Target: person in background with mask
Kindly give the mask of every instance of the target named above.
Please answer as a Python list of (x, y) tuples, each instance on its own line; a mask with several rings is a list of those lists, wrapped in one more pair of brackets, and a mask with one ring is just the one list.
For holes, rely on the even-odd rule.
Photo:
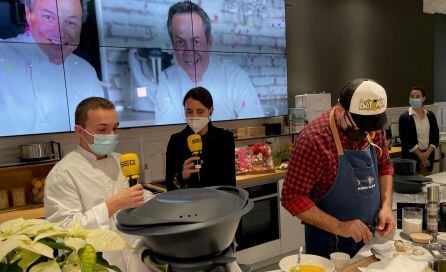
[(381, 236), (387, 235), (395, 228), (395, 221), (392, 211), (392, 177), (393, 173), (387, 148), (384, 128), (386, 121), (387, 96), (383, 87), (370, 79), (355, 79), (341, 89), (339, 103), (306, 126), (299, 135), (294, 145), (289, 167), (282, 190), (282, 205), (293, 215), (301, 219), (305, 225), (306, 252), (328, 258), (332, 252), (341, 251), (353, 256), (371, 239), (374, 229)]
[(70, 131), (74, 120), (74, 112), (78, 104), (85, 98), (94, 96), (103, 97), (104, 92), (97, 77), (96, 71), (87, 61), (73, 53), (79, 45), (82, 27), (87, 18), (87, 0), (24, 0), (27, 25), (25, 32), (16, 37), (0, 41), (0, 106), (0, 136)]
[(407, 159), (413, 159), (417, 161), (417, 170), (424, 174), (432, 173), (435, 154), (435, 151), (439, 144), (439, 130), (437, 121), (434, 113), (425, 109), (423, 105), (426, 98), (426, 92), (423, 86), (413, 86), (410, 91), (410, 98), (409, 100), (410, 108), (399, 117), (399, 136), (401, 140), (402, 153), (400, 157)]
[[(118, 232), (131, 245), (137, 242), (138, 236), (130, 236), (119, 232), (116, 228), (116, 213), (122, 209), (134, 208), (143, 204), (152, 194), (144, 190), (140, 184), (135, 185), (130, 188), (120, 169), (119, 154), (113, 152), (117, 143), (118, 133), (118, 117), (113, 103), (106, 99), (97, 97), (92, 97), (84, 100), (77, 106), (75, 114), (75, 132), (79, 139), (79, 144), (76, 149), (68, 154), (59, 162), (53, 168), (47, 176), (44, 192), (44, 201), (45, 217), (48, 221), (60, 223), (62, 227), (69, 227), (79, 220), (84, 227), (89, 229), (104, 228)], [(141, 261), (137, 253), (125, 250), (117, 252), (104, 252), (104, 257), (110, 264), (118, 266), (123, 271), (150, 271)]]
[[(183, 100), (185, 116), (188, 124), (182, 131), (171, 136), (168, 145), (166, 155), (166, 186), (168, 190), (214, 186), (219, 185), (225, 185), (236, 186), (235, 171), (235, 151), (234, 138), (231, 132), (218, 128), (212, 125), (210, 118), (214, 110), (212, 97), (209, 91), (202, 87), (197, 87), (188, 91)], [(187, 137), (193, 134), (200, 134), (203, 146), (202, 151), (199, 157), (192, 156), (191, 151), (189, 150)], [(196, 163), (199, 159), (201, 162), (201, 168), (195, 168)]]

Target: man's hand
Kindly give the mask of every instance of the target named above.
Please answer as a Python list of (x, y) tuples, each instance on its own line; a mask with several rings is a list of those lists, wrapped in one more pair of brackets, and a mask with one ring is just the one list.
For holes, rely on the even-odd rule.
[(114, 196), (106, 200), (106, 204), (109, 212), (109, 216), (111, 216), (118, 211), (122, 209), (134, 208), (139, 206), (144, 203), (144, 193), (143, 188), (139, 183), (129, 188), (124, 189), (119, 192)]
[(348, 221), (342, 222), (342, 221), (339, 223), (338, 230), (335, 234), (337, 234), (345, 238), (350, 238), (350, 237), (357, 243), (361, 241), (364, 241), (364, 243), (368, 243), (372, 236), (372, 234), (369, 229), (361, 220), (357, 219), (355, 220)]
[[(183, 180), (189, 179), (192, 173), (196, 173), (200, 171), (199, 167), (197, 170), (195, 167), (195, 161), (199, 160), (199, 157), (192, 157), (184, 161), (182, 173), (182, 176)], [(202, 161), (201, 162), (202, 164)]]
[(391, 232), (395, 227), (396, 223), (391, 208), (387, 207), (381, 209), (378, 215), (378, 225), (376, 229), (376, 231), (380, 237), (385, 236)]

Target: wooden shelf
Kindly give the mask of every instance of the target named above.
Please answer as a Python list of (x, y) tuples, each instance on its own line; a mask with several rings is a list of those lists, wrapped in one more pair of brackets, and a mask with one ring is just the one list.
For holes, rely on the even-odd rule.
[(55, 164), (60, 160), (58, 159), (53, 159), (51, 160), (42, 161), (30, 162), (14, 162), (4, 163), (0, 164), (0, 171), (5, 170), (12, 170), (26, 168), (38, 167), (54, 165)]
[(283, 133), (285, 134), (269, 135), (265, 135), (253, 137), (237, 138), (233, 139), (236, 141), (234, 142), (247, 141), (252, 140), (263, 139), (279, 137), (294, 136), (300, 134), (298, 133)]
[(21, 217), (25, 219), (42, 218), (44, 218), (44, 209), (43, 204), (37, 204), (33, 205), (29, 205), (24, 207), (18, 208), (13, 208), (5, 210), (0, 211), (0, 223)]

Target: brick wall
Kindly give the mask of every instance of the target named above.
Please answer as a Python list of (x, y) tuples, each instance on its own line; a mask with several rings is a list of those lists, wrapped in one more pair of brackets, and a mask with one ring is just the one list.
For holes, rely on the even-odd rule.
[[(199, 0), (195, 2), (206, 11), (212, 21), (213, 51), (219, 51), (213, 54), (225, 58), (229, 58), (246, 70), (265, 104), (277, 104), (280, 99), (286, 102), (287, 92), (285, 43), (285, 26), (284, 17), (285, 11), (284, 0)], [(127, 58), (128, 48), (133, 47), (143, 48), (156, 47), (167, 49), (172, 49), (166, 26), (167, 12), (170, 6), (178, 1), (175, 0), (102, 0), (102, 26), (105, 36), (101, 45), (105, 45), (110, 98), (117, 104), (127, 105), (130, 80), (130, 73)], [(233, 52), (237, 54), (219, 53), (218, 52)]]

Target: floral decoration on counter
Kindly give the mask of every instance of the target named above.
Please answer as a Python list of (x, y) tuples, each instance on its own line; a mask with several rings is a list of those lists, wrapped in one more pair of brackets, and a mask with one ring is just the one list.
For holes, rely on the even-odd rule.
[(80, 222), (75, 223), (71, 228), (65, 229), (61, 227), (56, 223), (51, 223), (42, 219), (28, 219), (18, 218), (0, 224), (0, 271), (4, 271), (19, 272), (23, 271), (38, 272), (42, 271), (49, 272), (83, 272), (110, 271), (120, 271), (118, 267), (110, 265), (102, 256), (102, 251), (113, 251), (131, 248), (118, 234), (110, 230), (104, 229), (96, 229), (90, 230), (84, 229)]
[(274, 172), (274, 165), (269, 144), (253, 144), (246, 147), (240, 147), (235, 149), (235, 155), (236, 175), (250, 174)]

